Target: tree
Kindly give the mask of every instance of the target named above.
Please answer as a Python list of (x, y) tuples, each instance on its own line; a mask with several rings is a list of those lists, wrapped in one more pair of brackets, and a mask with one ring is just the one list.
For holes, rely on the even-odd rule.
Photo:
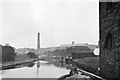
[(33, 52), (29, 52), (27, 53), (28, 57), (33, 58), (38, 58), (38, 55)]
[(3, 62), (8, 61), (14, 61), (15, 59), (16, 54), (14, 48), (10, 46), (2, 46), (2, 60)]

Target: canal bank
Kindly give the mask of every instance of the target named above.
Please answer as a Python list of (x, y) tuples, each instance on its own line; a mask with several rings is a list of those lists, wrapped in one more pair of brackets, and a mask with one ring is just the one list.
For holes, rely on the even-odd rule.
[[(96, 65), (92, 66), (88, 64), (82, 64), (81, 65), (80, 60), (76, 61), (71, 60), (71, 62), (74, 66), (78, 68), (77, 70), (80, 72), (81, 72), (82, 75), (86, 75), (91, 76), (89, 77), (93, 80), (107, 80), (105, 79), (101, 77), (100, 78), (99, 71), (99, 65)], [(94, 64), (96, 63), (92, 63), (92, 65)], [(90, 59), (89, 58), (89, 60), (90, 60)], [(95, 60), (96, 60), (96, 59), (95, 58)]]
[(34, 59), (25, 60), (15, 61), (3, 63), (2, 64), (0, 67), (0, 70), (3, 70), (15, 68), (15, 66), (22, 65), (27, 63), (36, 62), (34, 61), (45, 60), (43, 59), (42, 59), (38, 58), (40, 59), (36, 58)]
[[(66, 60), (69, 62), (66, 62), (70, 64), (71, 62), (72, 66), (72, 67), (77, 68), (77, 70), (79, 74), (70, 75), (70, 73), (62, 76), (58, 79), (61, 80), (74, 80), (72, 79), (77, 80), (82, 77), (78, 76), (80, 75), (83, 75), (85, 79), (90, 80), (105, 80), (105, 79), (99, 76), (98, 68), (99, 67), (95, 66), (94, 67), (88, 64), (89, 65), (83, 64), (85, 65), (81, 64), (80, 63), (78, 59), (77, 61), (70, 59)], [(79, 80), (85, 80), (83, 78)], [(93, 59), (93, 58), (92, 57), (92, 59)]]
[(80, 69), (90, 72), (94, 74), (99, 75), (99, 57), (89, 57), (87, 58), (81, 58), (77, 60), (71, 60), (71, 61), (74, 65)]

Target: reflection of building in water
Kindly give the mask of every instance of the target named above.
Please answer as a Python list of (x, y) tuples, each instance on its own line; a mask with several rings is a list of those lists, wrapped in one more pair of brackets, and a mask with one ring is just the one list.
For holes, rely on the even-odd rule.
[(66, 64), (65, 61), (60, 61), (59, 63), (61, 68), (66, 68)]
[[(36, 64), (32, 62), (31, 62), (26, 64), (24, 64), (28, 67), (32, 67)], [(24, 66), (24, 65), (23, 64), (23, 66)]]
[(37, 78), (39, 74), (39, 67), (37, 67)]
[(40, 63), (38, 60), (36, 67), (37, 65), (37, 78), (39, 74)]
[(40, 62), (38, 60), (37, 65), (38, 69), (40, 66)]

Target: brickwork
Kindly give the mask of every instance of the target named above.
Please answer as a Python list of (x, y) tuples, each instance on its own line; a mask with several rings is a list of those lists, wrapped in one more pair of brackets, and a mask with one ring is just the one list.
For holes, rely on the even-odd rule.
[(100, 37), (99, 35), (100, 41), (100, 66), (101, 70), (100, 71), (100, 75), (105, 78), (119, 78), (120, 74), (120, 2), (100, 2), (99, 5), (99, 29)]

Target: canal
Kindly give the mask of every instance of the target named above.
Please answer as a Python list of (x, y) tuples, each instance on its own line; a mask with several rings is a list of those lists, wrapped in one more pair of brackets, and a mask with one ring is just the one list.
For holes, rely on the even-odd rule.
[[(49, 62), (47, 61), (39, 61), (40, 65), (41, 66), (37, 67), (38, 60), (37, 62), (33, 62), (35, 63), (31, 66), (27, 66), (23, 65), (25, 66), (21, 65), (23, 66), (17, 66), (16, 68), (4, 70), (2, 72), (2, 77), (5, 78), (58, 78), (62, 76), (70, 73), (70, 71), (72, 64), (67, 64), (64, 62), (57, 61), (56, 59), (54, 60)], [(82, 74), (81, 77), (83, 76)]]

